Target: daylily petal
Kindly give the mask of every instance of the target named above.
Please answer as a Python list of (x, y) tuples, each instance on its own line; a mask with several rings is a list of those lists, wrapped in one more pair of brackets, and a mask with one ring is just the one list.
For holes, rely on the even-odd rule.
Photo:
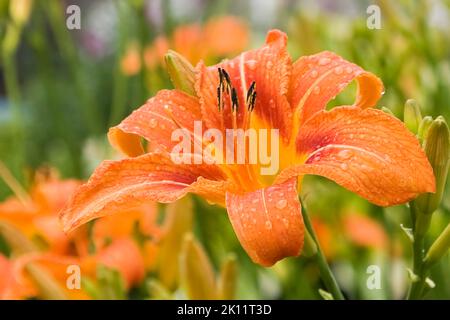
[(264, 266), (271, 266), (279, 260), (286, 257), (299, 255), (303, 247), (304, 229), (303, 219), (301, 213), (301, 207), (298, 198), (295, 177), (281, 184), (277, 184), (260, 190), (243, 194), (239, 194), (227, 193), (226, 200), (228, 215), (239, 240), (246, 251), (253, 261)]
[(110, 141), (113, 146), (124, 153), (129, 156), (137, 156), (143, 154), (144, 150), (141, 144), (141, 137), (146, 139), (156, 149), (161, 149), (169, 151), (179, 142), (172, 139), (172, 132), (180, 127), (192, 132), (194, 128), (194, 121), (201, 119), (201, 115), (199, 105), (197, 99), (179, 90), (162, 90), (154, 97), (148, 100), (145, 105), (136, 110), (117, 126), (110, 129), (108, 136)]
[(357, 97), (354, 105), (363, 108), (376, 106), (375, 105), (381, 96), (384, 89), (381, 80), (373, 74), (329, 51), (325, 51), (314, 55), (301, 57), (293, 64), (290, 88), (290, 102), (296, 113), (295, 118), (296, 122), (299, 116), (302, 124), (317, 112), (326, 108), (327, 103), (343, 90), (353, 79), (357, 79), (358, 87)]
[(358, 107), (346, 106), (334, 108), (330, 111), (321, 111), (308, 120), (300, 129), (297, 139), (297, 152), (307, 157), (305, 163), (293, 166), (281, 172), (276, 181), (281, 182), (295, 175), (312, 174), (320, 175), (330, 179), (365, 198), (374, 204), (385, 206), (403, 203), (412, 199), (420, 193), (435, 191), (435, 180), (432, 169), (415, 136), (409, 132), (402, 122), (390, 115), (375, 109), (362, 109)]
[[(206, 191), (205, 183), (213, 185), (213, 190), (217, 190), (219, 182), (224, 179), (222, 172), (215, 165), (198, 164), (200, 165), (174, 164), (168, 154), (156, 153), (150, 153), (138, 157), (115, 161), (103, 161), (91, 176), (87, 183), (80, 187), (65, 209), (60, 215), (66, 232), (71, 230), (82, 224), (99, 217), (130, 209), (151, 200), (161, 202), (171, 202), (180, 198), (189, 192), (195, 192), (198, 184), (202, 196)], [(213, 181), (218, 180), (218, 184)], [(226, 190), (222, 190), (223, 195)]]
[(291, 109), (287, 99), (291, 62), (290, 57), (286, 49), (287, 36), (279, 30), (271, 30), (267, 36), (266, 43), (262, 48), (245, 52), (233, 59), (211, 67), (206, 67), (203, 63), (199, 63), (196, 68), (198, 73), (196, 88), (197, 94), (200, 99), (201, 111), (207, 127), (219, 129), (232, 128), (231, 105), (228, 98), (224, 99), (224, 110), (219, 113), (217, 89), (219, 82), (218, 68), (224, 68), (229, 75), (232, 85), (236, 90), (239, 103), (237, 115), (237, 126), (242, 128), (250, 116), (246, 106), (246, 95), (251, 84), (254, 80), (256, 84), (256, 104), (253, 112), (261, 119), (266, 126), (279, 129), (281, 136), (288, 140), (290, 136), (292, 115)]

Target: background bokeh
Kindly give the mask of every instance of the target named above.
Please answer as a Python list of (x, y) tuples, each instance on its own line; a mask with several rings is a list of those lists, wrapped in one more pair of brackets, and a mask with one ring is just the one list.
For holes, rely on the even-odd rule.
[[(18, 14), (19, 22), (14, 30), (10, 30), (11, 14), (8, 0), (0, 0), (0, 36), (2, 48), (0, 63), (0, 160), (25, 187), (32, 185), (33, 171), (44, 166), (57, 168), (63, 177), (87, 178), (100, 160), (116, 157), (106, 141), (106, 131), (161, 89), (171, 87), (161, 56), (169, 48), (181, 51), (195, 64), (201, 58), (212, 64), (243, 49), (261, 45), (268, 29), (279, 28), (289, 35), (289, 50), (293, 58), (326, 50), (330, 50), (374, 73), (383, 80), (386, 90), (379, 104), (392, 110), (402, 120), (404, 102), (411, 97), (418, 101), (424, 115), (450, 117), (450, 0), (413, 1), (253, 0), (234, 1), (230, 0), (134, 0), (34, 1), (28, 16), (26, 7)], [(352, 298), (402, 298), (408, 284), (406, 268), (410, 265), (410, 246), (399, 224), (409, 225), (408, 210), (403, 206), (384, 209), (370, 204), (326, 179), (307, 177), (302, 192), (325, 252), (345, 292)], [(238, 298), (319, 298), (314, 286), (319, 282), (317, 270), (307, 259), (287, 259), (268, 270), (255, 266), (240, 248), (224, 210), (194, 198), (195, 233), (207, 252), (214, 266), (219, 267), (228, 252), (237, 253), (239, 271)], [(438, 286), (429, 294), (431, 298), (450, 299), (449, 255), (431, 271)], [(441, 209), (435, 214), (429, 238), (433, 240), (450, 220), (450, 194), (448, 185)], [(381, 266), (383, 278), (382, 290), (369, 290), (366, 285), (368, 265)], [(81, 30), (67, 30), (65, 9), (70, 4), (77, 4), (81, 10)], [(370, 30), (366, 24), (368, 7), (373, 3), (381, 8), (381, 29)], [(330, 106), (352, 102), (355, 86), (351, 85)], [(0, 181), (0, 201), (12, 194), (7, 185)], [(213, 22), (232, 15), (235, 22), (217, 26)], [(221, 51), (221, 46), (232, 37), (231, 48)], [(362, 227), (367, 241), (353, 231)]]

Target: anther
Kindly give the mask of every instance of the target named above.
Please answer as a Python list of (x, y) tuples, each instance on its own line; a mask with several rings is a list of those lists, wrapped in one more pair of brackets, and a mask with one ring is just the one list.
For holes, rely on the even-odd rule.
[(232, 88), (231, 94), (232, 106), (232, 111), (234, 112), (238, 110), (238, 100), (237, 93), (235, 88)]

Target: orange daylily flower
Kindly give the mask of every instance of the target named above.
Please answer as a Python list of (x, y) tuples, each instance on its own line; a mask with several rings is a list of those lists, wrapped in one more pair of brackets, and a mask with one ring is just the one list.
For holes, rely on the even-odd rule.
[(353, 242), (358, 245), (362, 247), (366, 247), (380, 249), (385, 249), (387, 242), (387, 237), (386, 233), (381, 225), (375, 220), (367, 216), (359, 214), (353, 213), (348, 213), (343, 218), (343, 225), (346, 236)]
[(36, 290), (33, 285), (29, 282), (25, 282), (19, 283), (14, 275), (14, 263), (9, 259), (4, 256), (0, 252), (0, 300), (12, 300), (21, 299), (34, 296), (36, 295)]
[[(39, 173), (31, 190), (26, 203), (16, 198), (12, 197), (0, 204), (0, 221), (4, 221), (16, 229), (18, 234), (28, 241), (32, 249), (26, 252), (16, 254), (10, 260), (0, 255), (0, 273), (3, 279), (0, 283), (0, 299), (17, 299), (35, 296), (41, 297), (41, 293), (36, 285), (33, 276), (28, 275), (27, 268), (31, 265), (36, 266), (47, 273), (61, 288), (61, 292), (71, 299), (88, 299), (89, 295), (84, 290), (66, 289), (67, 267), (71, 265), (79, 265), (83, 276), (95, 279), (98, 265), (103, 265), (117, 270), (125, 280), (126, 289), (137, 284), (144, 278), (146, 268), (153, 267), (156, 261), (157, 243), (162, 233), (157, 223), (157, 205), (153, 202), (125, 210), (119, 214), (99, 220), (92, 226), (90, 238), (86, 227), (69, 235), (65, 234), (62, 230), (58, 214), (72, 194), (82, 182), (77, 180), (61, 180), (54, 174), (47, 175)], [(137, 228), (143, 237), (149, 237), (142, 244), (142, 248), (132, 239)], [(96, 250), (95, 254), (89, 254), (89, 238), (95, 246)]]
[(213, 58), (231, 56), (237, 54), (247, 47), (249, 40), (249, 32), (247, 27), (244, 22), (233, 16), (223, 16), (210, 19), (205, 25), (193, 24), (182, 25), (176, 28), (172, 36), (169, 38), (162, 36), (157, 37), (144, 51), (144, 61), (147, 67), (151, 69), (158, 65), (163, 64), (165, 55), (168, 49), (172, 49), (184, 56), (189, 61), (194, 64), (198, 63), (201, 59), (206, 60)]
[(141, 63), (140, 50), (139, 45), (135, 42), (131, 42), (127, 47), (123, 57), (121, 59), (120, 64), (120, 68), (123, 74), (127, 76), (133, 76), (140, 72), (141, 67)]
[(30, 195), (31, 202), (27, 203), (23, 203), (16, 198), (12, 197), (0, 204), (0, 220), (4, 220), (18, 228), (30, 239), (37, 236), (42, 238), (49, 247), (49, 251), (63, 253), (68, 251), (70, 239), (62, 230), (57, 214), (66, 204), (69, 199), (81, 182), (73, 179), (63, 180), (59, 180), (55, 175), (48, 177), (44, 177), (38, 173), (36, 182), (31, 190)]
[[(432, 169), (417, 140), (397, 118), (373, 108), (382, 94), (383, 86), (379, 78), (331, 52), (325, 52), (303, 57), (292, 63), (286, 48), (287, 36), (277, 29), (268, 33), (265, 45), (258, 49), (245, 52), (233, 59), (207, 68), (201, 61), (196, 68), (196, 95), (192, 96), (178, 90), (163, 90), (109, 132), (110, 143), (130, 158), (116, 161), (105, 161), (96, 169), (87, 183), (80, 187), (61, 217), (65, 230), (70, 231), (92, 219), (117, 212), (146, 201), (173, 202), (190, 192), (227, 207), (229, 217), (242, 246), (256, 263), (268, 266), (287, 256), (299, 256), (303, 245), (304, 227), (298, 195), (298, 178), (308, 173), (324, 176), (378, 205), (385, 206), (403, 203), (412, 199), (422, 192), (435, 192), (435, 180)], [(261, 164), (220, 164), (204, 161), (200, 164), (174, 164), (169, 153), (177, 143), (170, 138), (174, 129), (185, 128), (194, 138), (194, 143), (205, 143), (193, 130), (194, 120), (200, 120), (204, 127), (222, 130), (233, 128), (279, 128), (280, 169), (269, 177), (260, 173)], [(354, 79), (358, 85), (356, 101), (352, 106), (340, 106), (326, 112), (327, 103), (343, 90)], [(145, 150), (141, 143), (141, 137), (150, 142)], [(203, 156), (194, 149), (193, 158), (197, 159)], [(218, 88), (222, 97), (218, 103)], [(220, 91), (225, 85), (229, 90)]]
[(333, 233), (330, 226), (324, 221), (318, 217), (314, 217), (311, 222), (320, 246), (325, 256), (328, 260), (332, 260), (336, 254), (336, 250), (335, 243), (333, 239), (335, 235)]

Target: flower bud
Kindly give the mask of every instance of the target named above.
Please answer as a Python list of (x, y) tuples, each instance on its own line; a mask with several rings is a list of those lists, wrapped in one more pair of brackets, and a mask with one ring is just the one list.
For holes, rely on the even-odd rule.
[(412, 99), (408, 99), (405, 104), (404, 109), (404, 122), (408, 129), (415, 134), (417, 134), (422, 118), (419, 105), (416, 101)]
[(11, 0), (10, 3), (10, 7), (9, 7), (11, 19), (17, 24), (15, 25), (21, 26), (25, 24), (28, 20), (32, 9), (33, 1), (31, 0)]
[(236, 257), (231, 253), (226, 259), (222, 266), (220, 275), (218, 283), (218, 296), (220, 299), (229, 300), (234, 298), (236, 289), (237, 279), (237, 268)]
[(172, 82), (175, 88), (183, 91), (191, 95), (195, 96), (195, 70), (188, 60), (173, 50), (169, 50), (165, 57), (166, 66)]
[(192, 234), (187, 234), (184, 238), (181, 255), (180, 256), (180, 279), (187, 296), (190, 299), (216, 299), (216, 282), (213, 268), (205, 251), (198, 241), (195, 240)]
[(430, 116), (425, 116), (422, 120), (419, 126), (418, 132), (418, 136), (421, 142), (425, 140), (429, 129), (431, 124), (433, 121), (432, 117)]
[(448, 224), (446, 228), (441, 234), (435, 241), (430, 248), (424, 260), (424, 263), (429, 267), (433, 265), (435, 263), (446, 254), (450, 247), (450, 224)]
[(424, 141), (424, 150), (433, 169), (436, 181), (436, 193), (428, 193), (420, 195), (415, 201), (415, 204), (420, 213), (427, 214), (432, 214), (438, 207), (441, 201), (444, 189), (450, 162), (450, 134), (449, 129), (445, 120), (442, 116), (438, 116), (430, 125)]

